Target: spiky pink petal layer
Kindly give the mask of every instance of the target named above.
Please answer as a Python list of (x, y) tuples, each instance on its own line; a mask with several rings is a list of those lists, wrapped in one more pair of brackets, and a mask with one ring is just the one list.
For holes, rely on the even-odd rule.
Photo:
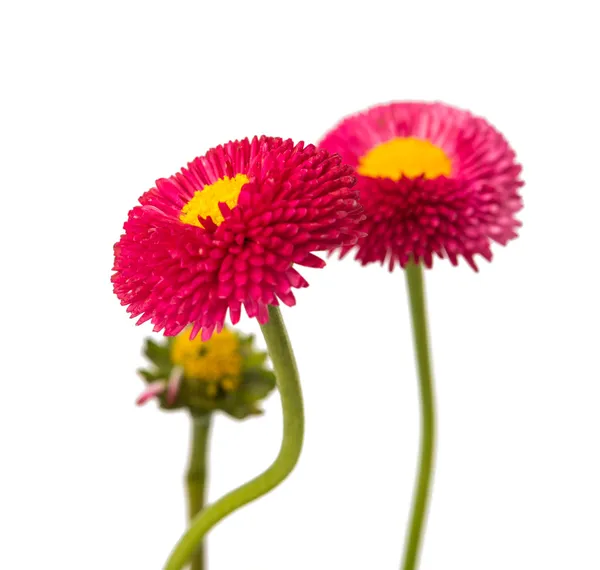
[(172, 370), (171, 374), (168, 381), (166, 395), (166, 401), (168, 405), (173, 405), (177, 398), (180, 388), (184, 373), (183, 368), (179, 366), (175, 366)]
[(136, 405), (140, 406), (143, 405), (152, 399), (164, 393), (167, 388), (167, 382), (154, 382), (146, 387), (146, 388), (140, 395), (136, 400)]
[[(377, 106), (345, 119), (326, 135), (319, 146), (332, 153), (338, 153), (347, 164), (357, 167), (361, 158), (377, 145), (399, 137), (412, 137), (428, 141), (442, 149), (452, 162), (452, 171), (449, 177), (442, 176), (433, 179), (402, 177), (399, 181), (357, 175), (360, 198), (366, 216), (360, 227), (367, 235), (358, 241), (356, 258), (364, 265), (373, 262), (388, 263), (390, 271), (398, 264), (403, 267), (412, 257), (431, 268), (434, 255), (449, 259), (455, 266), (461, 255), (476, 271), (475, 256), (480, 255), (489, 261), (493, 257), (490, 247), (492, 240), (503, 245), (517, 236), (516, 230), (522, 224), (513, 217), (523, 207), (519, 189), (523, 184), (519, 177), (522, 168), (515, 162), (515, 154), (502, 135), (485, 120), (462, 110), (440, 103), (398, 102)], [(354, 246), (340, 247), (342, 257), (346, 255)]]
[[(343, 164), (339, 156), (332, 156), (325, 150), (278, 138), (256, 137), (228, 143), (210, 150), (205, 156), (197, 158), (175, 175), (156, 182), (156, 186), (142, 196), (139, 205), (131, 210), (120, 240), (116, 245), (112, 280), (115, 292), (132, 317), (140, 316), (138, 324), (150, 320), (154, 325), (154, 332), (164, 329), (165, 335), (176, 335), (192, 323), (192, 338), (201, 330), (205, 340), (222, 327), (228, 311), (232, 323), (239, 322), (242, 306), (250, 317), (267, 322), (267, 305), (296, 304), (292, 289), (309, 285), (294, 266), (323, 267), (326, 263), (311, 252), (354, 245), (362, 234), (358, 227), (363, 218), (352, 168)], [(231, 178), (244, 173), (250, 181), (241, 189), (236, 208), (231, 209), (224, 203), (218, 204), (225, 220), (218, 226), (209, 218), (198, 218), (203, 227), (182, 223), (179, 218), (182, 208), (196, 192), (226, 176)]]

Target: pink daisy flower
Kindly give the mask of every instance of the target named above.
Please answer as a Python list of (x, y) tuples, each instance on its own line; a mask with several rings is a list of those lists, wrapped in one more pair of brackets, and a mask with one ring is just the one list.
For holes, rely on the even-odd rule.
[(228, 311), (231, 323), (239, 322), (242, 306), (250, 317), (256, 317), (263, 325), (268, 319), (267, 306), (283, 303), (289, 306), (296, 304), (292, 288), (307, 287), (307, 283), (295, 266), (322, 267), (326, 264), (312, 252), (354, 245), (360, 236), (359, 223), (362, 219), (352, 167), (342, 164), (341, 159), (311, 145), (263, 136), (228, 143), (212, 149), (169, 178), (157, 180), (156, 187), (145, 193), (130, 212), (120, 239), (114, 248), (115, 257), (112, 280), (115, 292), (132, 317), (140, 317), (137, 324), (150, 320), (156, 332), (163, 329), (166, 335), (175, 335), (191, 324), (191, 339), (202, 329), (202, 339), (207, 340), (215, 329), (221, 331)]
[[(440, 103), (398, 102), (377, 106), (342, 120), (318, 145), (331, 153), (338, 153), (345, 162), (356, 168), (360, 200), (366, 216), (360, 227), (367, 234), (358, 241), (356, 257), (363, 265), (373, 262), (388, 263), (390, 271), (398, 264), (403, 267), (412, 259), (431, 268), (434, 255), (449, 259), (454, 266), (461, 255), (476, 271), (475, 256), (480, 255), (489, 261), (493, 257), (490, 246), (493, 241), (504, 245), (516, 236), (521, 223), (514, 216), (523, 207), (519, 189), (523, 184), (519, 177), (522, 168), (515, 161), (515, 153), (501, 134), (485, 120), (462, 110)], [(349, 243), (340, 248), (342, 258), (355, 246)]]

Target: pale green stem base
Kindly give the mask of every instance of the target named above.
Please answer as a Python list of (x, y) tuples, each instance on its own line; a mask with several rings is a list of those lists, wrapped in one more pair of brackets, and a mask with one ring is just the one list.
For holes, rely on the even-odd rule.
[(207, 532), (225, 517), (245, 505), (264, 495), (276, 487), (291, 473), (299, 458), (302, 446), (304, 433), (304, 422), (303, 403), (297, 368), (285, 327), (278, 307), (269, 306), (269, 321), (261, 326), (275, 373), (283, 411), (283, 439), (279, 454), (273, 463), (265, 472), (206, 507), (195, 517), (190, 526), (173, 550), (163, 570), (181, 570), (189, 560)]
[[(186, 478), (188, 505), (188, 514), (190, 522), (203, 508), (205, 503), (208, 448), (208, 444), (211, 422), (211, 414), (192, 415), (192, 431), (190, 457)], [(190, 570), (205, 570), (205, 544), (201, 542), (192, 555)]]
[(421, 441), (418, 473), (414, 489), (412, 510), (405, 545), (404, 557), (402, 566), (402, 570), (413, 570), (417, 567), (418, 559), (424, 531), (433, 473), (435, 446), (435, 407), (427, 325), (423, 271), (419, 264), (410, 263), (405, 269), (405, 273), (409, 298), (412, 322), (414, 346), (418, 370), (421, 411)]

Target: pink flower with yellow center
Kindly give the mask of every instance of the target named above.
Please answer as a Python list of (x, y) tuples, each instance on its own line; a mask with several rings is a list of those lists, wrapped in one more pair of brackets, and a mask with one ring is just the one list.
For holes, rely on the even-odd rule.
[[(320, 142), (320, 147), (332, 153), (338, 153), (344, 161), (356, 169), (360, 199), (366, 216), (360, 227), (367, 234), (358, 241), (356, 258), (364, 265), (373, 262), (388, 263), (390, 271), (398, 264), (403, 267), (412, 259), (431, 267), (434, 255), (448, 259), (455, 266), (460, 255), (477, 271), (474, 256), (480, 255), (489, 261), (493, 257), (490, 246), (493, 241), (504, 245), (517, 236), (516, 230), (521, 225), (514, 215), (523, 207), (519, 189), (523, 184), (519, 177), (522, 168), (515, 161), (515, 154), (503, 136), (485, 120), (463, 110), (439, 103), (398, 102), (377, 106), (343, 120)], [(354, 246), (347, 245), (340, 247), (342, 256), (346, 255)]]
[(290, 306), (296, 304), (292, 289), (309, 285), (295, 266), (323, 267), (326, 263), (312, 252), (354, 245), (360, 236), (359, 224), (362, 219), (352, 167), (342, 164), (341, 159), (311, 145), (263, 136), (228, 143), (212, 149), (169, 178), (157, 180), (156, 186), (142, 196), (139, 205), (132, 209), (124, 226), (124, 232), (116, 246), (112, 280), (115, 293), (133, 317), (139, 317), (138, 324), (150, 320), (156, 332), (163, 329), (166, 335), (176, 335), (191, 324), (191, 339), (202, 330), (202, 338), (207, 341), (215, 329), (222, 330), (227, 312), (233, 324), (239, 321), (242, 308), (263, 325), (268, 319), (267, 306), (282, 303)]

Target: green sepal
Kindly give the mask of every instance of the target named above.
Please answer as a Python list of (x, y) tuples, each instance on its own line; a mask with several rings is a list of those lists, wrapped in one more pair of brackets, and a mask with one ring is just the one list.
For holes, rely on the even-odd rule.
[(170, 359), (170, 343), (162, 344), (157, 343), (150, 338), (147, 338), (145, 343), (144, 354), (156, 367), (161, 374), (168, 377), (173, 366), (173, 365)]
[(239, 391), (245, 402), (255, 402), (265, 398), (275, 389), (276, 381), (274, 373), (269, 370), (263, 369), (250, 369), (245, 375), (243, 384)]
[(164, 380), (165, 378), (160, 376), (157, 372), (141, 368), (137, 370), (138, 375), (140, 376), (149, 384), (159, 380)]
[(264, 399), (275, 387), (275, 375), (270, 371), (265, 369), (255, 368), (246, 371), (241, 384), (235, 392), (228, 394), (221, 402), (220, 409), (232, 416), (238, 419), (243, 419), (249, 416), (259, 415), (263, 413), (262, 409), (258, 406), (258, 402)]
[(268, 356), (266, 352), (254, 352), (247, 356), (244, 360), (244, 369), (248, 370), (256, 368), (262, 368), (266, 361)]
[(264, 413), (262, 409), (258, 408), (255, 404), (240, 404), (236, 406), (224, 411), (236, 419), (241, 420), (245, 419), (249, 417), (262, 415)]

